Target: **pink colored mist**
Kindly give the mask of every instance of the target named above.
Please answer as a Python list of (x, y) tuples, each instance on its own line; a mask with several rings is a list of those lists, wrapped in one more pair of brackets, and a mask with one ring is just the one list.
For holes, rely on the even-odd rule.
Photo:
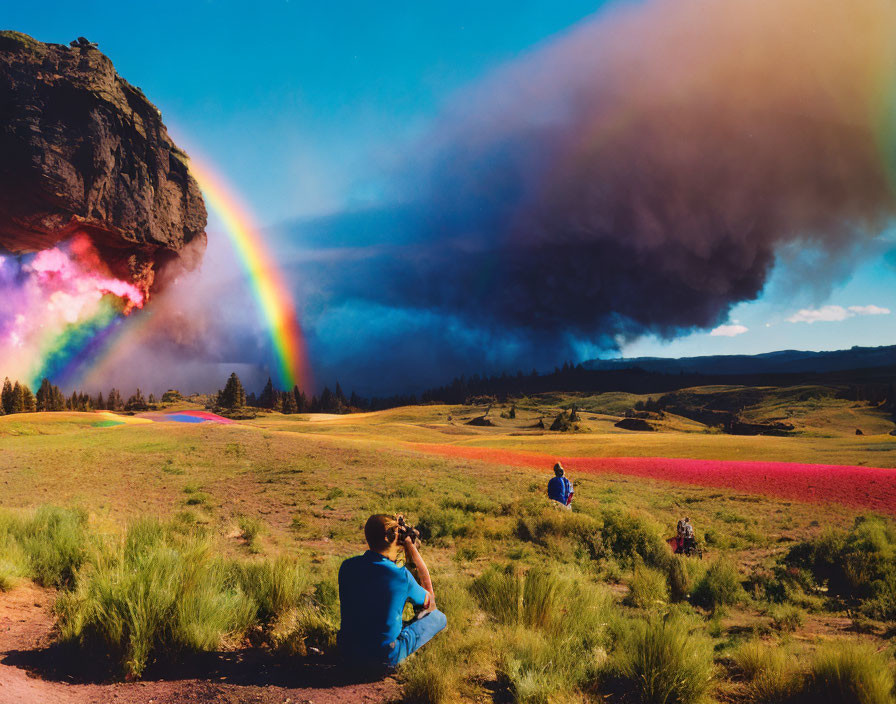
[[(144, 294), (136, 286), (112, 276), (86, 235), (77, 235), (65, 243), (32, 255), (0, 257), (0, 297), (5, 302), (0, 314), (0, 358), (4, 362), (0, 374), (32, 384), (36, 384), (47, 360), (53, 357), (75, 358), (83, 345), (119, 317), (144, 306)], [(79, 334), (86, 327), (90, 334)]]

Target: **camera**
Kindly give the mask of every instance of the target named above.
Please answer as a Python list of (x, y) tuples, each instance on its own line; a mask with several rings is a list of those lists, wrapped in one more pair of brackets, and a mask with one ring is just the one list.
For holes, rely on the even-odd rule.
[(417, 544), (421, 533), (414, 527), (407, 524), (403, 515), (398, 515), (396, 519), (398, 523), (397, 537), (400, 544), (403, 544), (406, 538), (410, 538), (412, 543)]

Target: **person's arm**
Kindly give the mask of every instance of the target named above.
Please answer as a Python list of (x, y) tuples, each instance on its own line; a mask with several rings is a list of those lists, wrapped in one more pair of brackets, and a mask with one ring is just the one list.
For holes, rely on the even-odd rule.
[(435, 608), (435, 596), (430, 574), (426, 565), (415, 544), (410, 538), (406, 538), (404, 544), (406, 557), (409, 559), (416, 569), (422, 588), (427, 592), (428, 596), (423, 608), (430, 609)]

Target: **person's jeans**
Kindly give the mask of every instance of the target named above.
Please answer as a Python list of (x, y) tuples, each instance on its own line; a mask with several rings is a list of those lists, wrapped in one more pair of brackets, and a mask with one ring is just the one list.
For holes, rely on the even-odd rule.
[(390, 646), (391, 650), (386, 659), (387, 667), (393, 668), (414, 652), (424, 645), (447, 626), (447, 618), (440, 610), (434, 610), (404, 626), (398, 637)]

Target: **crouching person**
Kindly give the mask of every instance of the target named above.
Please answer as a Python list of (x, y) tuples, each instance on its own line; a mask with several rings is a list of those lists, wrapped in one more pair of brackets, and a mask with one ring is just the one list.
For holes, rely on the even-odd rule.
[[(347, 665), (363, 670), (380, 669), (391, 670), (447, 626), (447, 620), (444, 614), (435, 608), (435, 598), (429, 572), (412, 538), (402, 536), (398, 520), (392, 516), (377, 513), (368, 519), (365, 526), (365, 535), (369, 548), (364, 554), (344, 560), (340, 568), (338, 578), (341, 609), (341, 624), (338, 636), (339, 649)], [(424, 609), (412, 622), (403, 625), (402, 613), (407, 600)], [(422, 587), (406, 567), (399, 567), (395, 561), (402, 549), (405, 553), (407, 561), (416, 567)]]

